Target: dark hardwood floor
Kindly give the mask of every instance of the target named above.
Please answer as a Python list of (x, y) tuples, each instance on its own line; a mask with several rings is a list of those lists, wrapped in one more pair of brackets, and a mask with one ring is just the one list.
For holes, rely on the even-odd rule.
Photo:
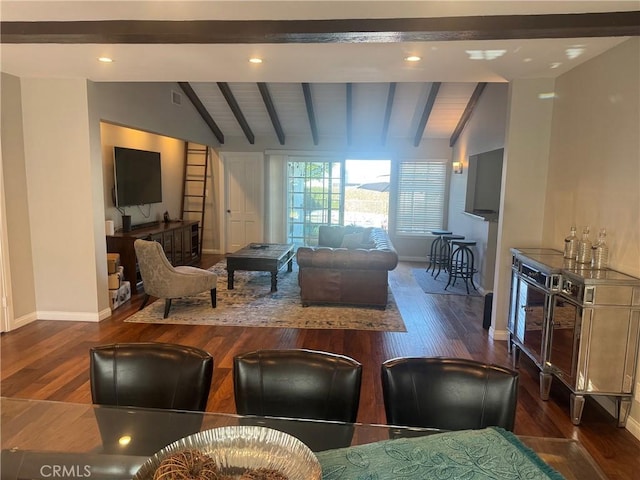
[[(390, 282), (407, 328), (407, 333), (342, 330), (307, 330), (301, 329), (188, 326), (124, 323), (124, 319), (137, 310), (143, 295), (137, 295), (127, 304), (116, 310), (111, 318), (99, 323), (50, 321), (37, 321), (1, 336), (1, 392), (3, 396), (87, 403), (91, 402), (88, 369), (88, 351), (91, 346), (112, 342), (155, 341), (173, 342), (200, 347), (210, 352), (215, 358), (214, 378), (207, 411), (235, 412), (232, 381), (232, 358), (238, 353), (260, 348), (307, 348), (331, 351), (351, 356), (363, 363), (363, 386), (358, 421), (368, 423), (385, 423), (379, 366), (384, 360), (399, 356), (451, 356), (469, 358), (511, 366), (511, 358), (504, 342), (493, 342), (482, 328), (483, 298), (454, 295), (425, 295), (413, 280), (411, 269), (422, 265), (402, 262), (390, 275)], [(640, 470), (640, 442), (626, 430), (616, 426), (616, 420), (591, 399), (587, 400), (581, 426), (573, 426), (569, 419), (569, 393), (558, 381), (554, 381), (549, 402), (541, 401), (538, 394), (538, 370), (523, 354), (520, 366), (520, 384), (515, 433), (521, 435), (573, 438), (579, 440), (611, 480), (628, 480), (636, 478)], [(202, 267), (207, 267), (216, 263), (221, 256), (204, 255)]]

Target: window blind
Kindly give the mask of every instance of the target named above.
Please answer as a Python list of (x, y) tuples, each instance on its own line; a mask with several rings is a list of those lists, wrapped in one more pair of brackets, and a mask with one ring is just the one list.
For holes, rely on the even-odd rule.
[(442, 229), (444, 216), (447, 167), (446, 161), (406, 161), (400, 163), (398, 177), (398, 193), (396, 215), (396, 235), (410, 235), (420, 236), (428, 234), (433, 230)]

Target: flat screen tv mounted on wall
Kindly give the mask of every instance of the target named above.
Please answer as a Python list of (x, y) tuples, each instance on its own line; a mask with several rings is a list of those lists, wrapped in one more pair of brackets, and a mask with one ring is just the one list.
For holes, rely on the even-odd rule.
[(117, 207), (121, 207), (157, 203), (162, 202), (161, 156), (159, 152), (154, 152), (121, 147), (114, 147), (115, 202)]

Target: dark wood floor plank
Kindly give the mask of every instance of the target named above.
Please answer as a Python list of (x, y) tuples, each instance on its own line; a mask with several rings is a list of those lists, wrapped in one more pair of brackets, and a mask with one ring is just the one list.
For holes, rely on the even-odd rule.
[[(207, 410), (234, 413), (232, 365), (235, 354), (262, 348), (305, 348), (331, 351), (351, 356), (363, 363), (363, 386), (358, 421), (368, 423), (385, 423), (379, 365), (385, 360), (400, 356), (450, 356), (476, 359), (512, 367), (512, 357), (507, 351), (506, 342), (493, 341), (482, 327), (483, 298), (457, 295), (425, 295), (413, 278), (411, 270), (421, 264), (402, 262), (392, 273), (389, 280), (408, 332), (386, 332), (343, 330), (317, 330), (247, 327), (212, 327), (197, 325), (189, 326), (125, 323), (124, 319), (137, 311), (142, 300), (141, 294), (115, 311), (112, 317), (100, 323), (37, 321), (12, 332), (3, 333), (0, 339), (0, 372), (2, 395), (7, 396), (85, 403), (91, 402), (88, 368), (88, 351), (91, 346), (115, 342), (164, 341), (196, 346), (211, 352), (215, 359), (214, 375)], [(574, 426), (569, 419), (569, 392), (559, 381), (553, 381), (549, 402), (541, 401), (539, 394), (537, 368), (523, 355), (519, 361), (520, 383), (515, 433), (522, 435), (561, 437), (578, 439), (612, 480), (631, 480), (640, 469), (640, 442), (626, 430), (617, 427), (615, 419), (591, 398), (587, 400), (581, 426)], [(221, 256), (203, 255), (203, 268), (215, 264)]]

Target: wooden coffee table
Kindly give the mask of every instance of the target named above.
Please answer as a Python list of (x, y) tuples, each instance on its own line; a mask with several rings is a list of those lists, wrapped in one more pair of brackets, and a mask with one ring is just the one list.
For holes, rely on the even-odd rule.
[(287, 271), (291, 273), (294, 248), (294, 244), (259, 243), (252, 243), (231, 254), (227, 255), (228, 287), (229, 291), (234, 288), (234, 272), (237, 270), (271, 272), (271, 292), (277, 291), (277, 274), (284, 264), (287, 264)]

